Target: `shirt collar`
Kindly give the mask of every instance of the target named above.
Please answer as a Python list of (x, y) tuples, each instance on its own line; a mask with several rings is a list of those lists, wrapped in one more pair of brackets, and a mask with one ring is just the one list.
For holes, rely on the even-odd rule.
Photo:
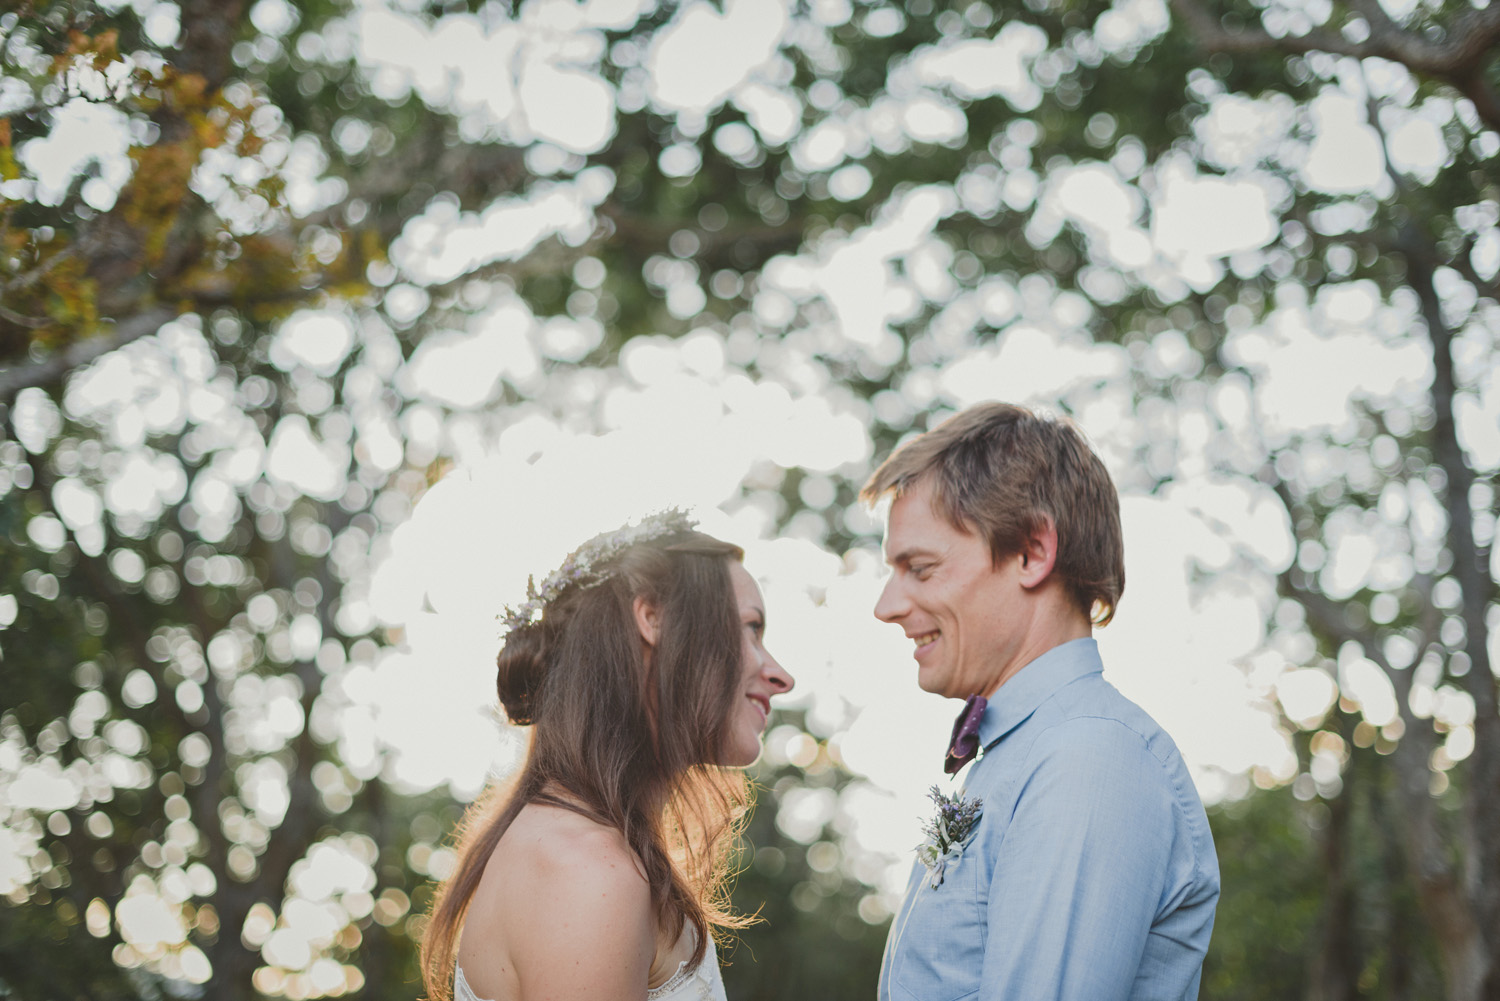
[(1092, 637), (1084, 637), (1054, 647), (1027, 664), (1008, 680), (991, 696), (979, 726), (980, 746), (987, 750), (1023, 722), (1048, 698), (1067, 685), (1090, 673), (1101, 673), (1103, 668), (1096, 642)]

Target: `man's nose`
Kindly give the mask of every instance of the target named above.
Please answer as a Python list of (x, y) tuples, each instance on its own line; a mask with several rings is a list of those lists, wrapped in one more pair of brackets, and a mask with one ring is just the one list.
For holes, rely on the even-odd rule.
[(894, 623), (906, 615), (909, 610), (909, 606), (896, 575), (892, 574), (888, 579), (873, 610), (875, 617), (882, 621)]

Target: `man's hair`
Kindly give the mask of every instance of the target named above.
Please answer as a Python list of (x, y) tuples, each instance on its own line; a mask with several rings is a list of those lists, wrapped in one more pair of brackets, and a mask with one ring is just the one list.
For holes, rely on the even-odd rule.
[(1001, 403), (986, 403), (969, 408), (897, 449), (872, 475), (861, 491), (861, 498), (871, 505), (890, 493), (898, 498), (919, 481), (930, 482), (935, 510), (957, 529), (983, 536), (995, 561), (1022, 551), (1027, 539), (1051, 518), (1058, 535), (1058, 553), (1053, 573), (1061, 580), (1071, 601), (1098, 626), (1110, 622), (1125, 585), (1122, 533), (1117, 492), (1107, 470), (1072, 422), (1040, 416), (1022, 407)]

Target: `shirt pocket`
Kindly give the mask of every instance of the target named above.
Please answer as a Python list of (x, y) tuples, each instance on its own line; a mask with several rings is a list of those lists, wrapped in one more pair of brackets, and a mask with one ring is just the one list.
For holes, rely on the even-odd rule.
[(984, 917), (978, 886), (981, 867), (977, 858), (964, 857), (957, 866), (950, 865), (941, 884), (935, 889), (930, 886), (930, 875), (923, 869), (909, 891), (913, 896), (894, 952), (891, 975), (903, 995), (913, 1001), (957, 1001), (978, 993), (983, 963)]

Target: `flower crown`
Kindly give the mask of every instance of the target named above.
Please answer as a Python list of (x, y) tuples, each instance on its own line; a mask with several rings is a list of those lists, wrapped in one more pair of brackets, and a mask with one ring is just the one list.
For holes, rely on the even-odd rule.
[(639, 523), (595, 536), (569, 555), (560, 567), (545, 577), (538, 587), (533, 577), (528, 577), (526, 601), (517, 606), (507, 606), (500, 616), (507, 632), (536, 623), (548, 604), (570, 587), (588, 589), (604, 582), (612, 573), (604, 566), (631, 546), (665, 537), (688, 533), (697, 523), (680, 509), (672, 508), (644, 517)]

